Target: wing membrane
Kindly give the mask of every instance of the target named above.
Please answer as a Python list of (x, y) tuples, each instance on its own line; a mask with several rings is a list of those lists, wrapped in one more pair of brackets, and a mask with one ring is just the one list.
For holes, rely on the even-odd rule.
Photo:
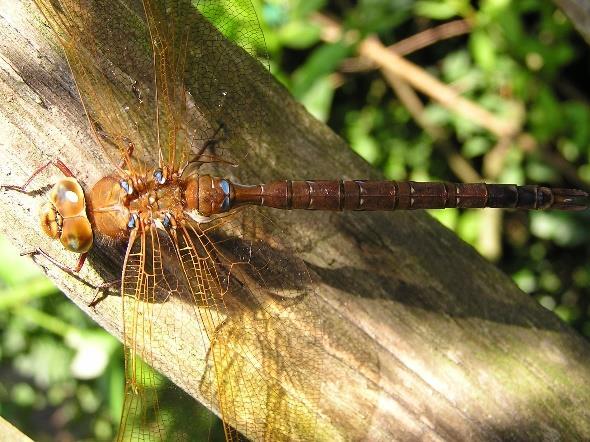
[[(241, 145), (239, 137), (258, 133), (265, 119), (261, 112), (251, 112), (246, 122), (238, 110), (253, 107), (252, 91), (243, 86), (243, 78), (254, 71), (263, 86), (269, 81), (268, 70), (252, 70), (249, 54), (256, 54), (261, 61), (267, 58), (262, 34), (251, 3), (242, 0), (239, 8), (222, 1), (202, 0), (195, 4), (188, 0), (34, 0), (57, 34), (64, 49), (94, 135), (114, 164), (128, 171), (144, 172), (146, 163), (154, 167), (167, 165), (177, 169), (196, 156), (200, 155), (212, 138), (217, 137), (223, 146)], [(198, 18), (199, 13), (216, 22), (223, 33), (245, 47), (245, 51), (229, 43), (210, 22)], [(220, 128), (225, 128), (227, 133), (220, 135)]]
[[(137, 358), (149, 361), (159, 358), (167, 360), (182, 374), (198, 380), (198, 395), (209, 401), (223, 420), (227, 440), (238, 440), (237, 428), (252, 440), (329, 440), (318, 424), (321, 419), (320, 405), (323, 362), (320, 315), (305, 264), (278, 243), (263, 241), (260, 220), (252, 212), (248, 217), (241, 213), (208, 225), (186, 224), (166, 232), (150, 228), (142, 235), (134, 234), (126, 262), (123, 284), (127, 377), (125, 411), (121, 426), (122, 439), (135, 434), (160, 440), (169, 436), (184, 437), (197, 429), (192, 418), (183, 419), (189, 426), (172, 427), (160, 410), (169, 406), (167, 401), (157, 399), (157, 392), (162, 392), (162, 380), (142, 370)], [(182, 350), (182, 341), (203, 347), (205, 359), (200, 373), (195, 370), (194, 362)], [(171, 303), (176, 315), (186, 320), (171, 323), (164, 311)]]
[[(133, 165), (135, 171), (146, 161), (152, 162), (158, 154), (152, 149), (155, 145), (154, 116), (156, 97), (152, 84), (154, 76), (153, 54), (146, 44), (148, 32), (140, 6), (135, 2), (125, 2), (102, 0), (34, 0), (57, 35), (64, 49), (93, 134), (115, 165), (121, 164), (129, 171)], [(131, 149), (138, 162), (132, 165), (129, 160)]]
[[(188, 139), (188, 150), (177, 148), (175, 154), (169, 150), (165, 152), (181, 163), (187, 156), (187, 150), (190, 154), (199, 153), (212, 139), (216, 139), (219, 148), (215, 153), (216, 157), (222, 155), (225, 150), (231, 151), (230, 157), (238, 159), (248, 154), (243, 151), (244, 139), (255, 140), (268, 119), (259, 106), (254, 106), (256, 98), (251, 88), (251, 79), (262, 88), (266, 88), (270, 80), (267, 55), (263, 34), (257, 19), (255, 10), (250, 0), (197, 0), (170, 0), (164, 1), (144, 0), (151, 28), (161, 35), (166, 35), (168, 53), (164, 54), (167, 61), (175, 66), (174, 73), (186, 100), (182, 104), (185, 118), (182, 135)], [(264, 69), (254, 65), (255, 58), (263, 63)], [(250, 79), (246, 85), (244, 78)], [(246, 115), (244, 109), (250, 110)], [(200, 18), (199, 14), (208, 19)]]
[(162, 258), (174, 253), (168, 235), (152, 226), (148, 230), (133, 230), (128, 247), (122, 279), (121, 291), (123, 302), (123, 313), (126, 379), (124, 407), (117, 440), (204, 440), (209, 431), (210, 423), (198, 419), (202, 411), (196, 402), (190, 399), (177, 387), (143, 362), (167, 361), (165, 365), (185, 368), (183, 375), (191, 376), (195, 373), (194, 364), (183, 363), (187, 355), (181, 349), (181, 337), (197, 346), (204, 346), (205, 342), (196, 324), (183, 325), (181, 320), (173, 323), (169, 313), (178, 307), (173, 303), (183, 298), (181, 294), (185, 291), (172, 275), (165, 275)]
[(211, 337), (207, 371), (215, 374), (204, 377), (215, 381), (201, 386), (204, 391), (213, 391), (223, 418), (254, 440), (322, 440), (318, 424), (320, 417), (321, 374), (324, 355), (321, 349), (322, 332), (319, 308), (306, 265), (278, 242), (269, 243), (266, 238), (262, 239), (262, 219), (256, 216), (257, 211), (244, 211), (236, 215), (204, 226), (194, 225), (184, 234), (187, 245), (195, 236), (207, 254), (205, 260), (218, 277), (211, 279), (222, 285), (215, 292), (222, 297), (215, 303), (225, 310), (223, 322), (217, 325)]

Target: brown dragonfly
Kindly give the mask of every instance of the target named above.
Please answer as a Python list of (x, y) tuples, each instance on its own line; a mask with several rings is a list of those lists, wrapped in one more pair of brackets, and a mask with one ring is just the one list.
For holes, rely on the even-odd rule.
[[(3, 187), (26, 192), (33, 178), (52, 163), (65, 175), (49, 193), (49, 201), (40, 212), (43, 231), (80, 256), (78, 271), (95, 241), (127, 244), (121, 279), (126, 367), (126, 394), (119, 435), (121, 440), (191, 438), (191, 418), (182, 421), (163, 412), (163, 402), (174, 400), (165, 394), (158, 396), (162, 381), (145, 371), (139, 359), (151, 361), (153, 353), (164, 354), (188, 376), (196, 375), (178, 339), (154, 327), (162, 307), (172, 304), (200, 320), (198, 324), (179, 323), (167, 328), (201, 342), (207, 350), (200, 377), (200, 395), (208, 398), (223, 420), (227, 440), (239, 439), (235, 427), (254, 440), (330, 440), (330, 431), (319, 424), (320, 378), (322, 359), (318, 351), (322, 338), (321, 318), (314, 303), (309, 272), (303, 262), (281, 244), (278, 234), (261, 215), (244, 209), (248, 206), (265, 206), (279, 209), (340, 210), (399, 210), (403, 209), (500, 207), (528, 209), (586, 210), (589, 194), (579, 190), (516, 185), (431, 183), (355, 180), (284, 180), (258, 185), (243, 185), (212, 173), (234, 161), (231, 147), (243, 137), (254, 136), (265, 115), (251, 114), (251, 121), (236, 121), (233, 112), (238, 106), (248, 106), (248, 93), (235, 88), (235, 76), (250, 74), (248, 57), (264, 51), (263, 39), (251, 3), (222, 1), (177, 1), (35, 0), (64, 47), (93, 135), (111, 161), (112, 173), (99, 180), (87, 193), (66, 165), (56, 160), (38, 169), (24, 185)], [(222, 79), (210, 73), (206, 63), (221, 63), (228, 76)], [(225, 37), (259, 44), (238, 49), (228, 43)], [(268, 71), (259, 68), (261, 82), (270, 81)], [(128, 23), (111, 21), (111, 16), (128, 17)]]

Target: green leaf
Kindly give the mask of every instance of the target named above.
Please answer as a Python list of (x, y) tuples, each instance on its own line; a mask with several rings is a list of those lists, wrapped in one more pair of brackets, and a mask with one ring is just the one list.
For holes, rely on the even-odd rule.
[(478, 66), (484, 70), (490, 72), (496, 67), (496, 56), (495, 45), (489, 33), (481, 29), (473, 31), (469, 40), (471, 52)]
[(284, 46), (300, 50), (308, 48), (317, 43), (320, 38), (321, 29), (316, 26), (310, 25), (310, 22), (296, 21), (292, 21), (279, 29), (278, 36), (280, 41)]
[(345, 27), (357, 31), (362, 35), (374, 34), (375, 33), (389, 35), (393, 32), (401, 25), (406, 22), (412, 17), (412, 9), (415, 3), (411, 0), (361, 0), (356, 3), (356, 7), (347, 12), (345, 22)]
[(557, 244), (563, 247), (570, 247), (579, 244), (588, 239), (589, 234), (588, 229), (583, 226), (576, 223), (575, 219), (563, 213), (553, 212), (533, 212), (531, 215), (531, 233), (540, 238), (553, 241)]
[(347, 130), (347, 134), (353, 150), (363, 157), (367, 161), (371, 163), (375, 163), (379, 157), (380, 151), (379, 146), (371, 133), (375, 126), (375, 116), (376, 110), (370, 107), (363, 110), (363, 112), (349, 114)]
[(293, 83), (292, 92), (296, 98), (301, 98), (310, 90), (318, 78), (327, 76), (335, 71), (343, 59), (349, 55), (350, 51), (349, 46), (341, 42), (323, 45), (314, 51), (311, 56), (307, 59), (306, 63), (293, 74)]
[(477, 246), (479, 231), (480, 218), (482, 213), (481, 211), (466, 211), (459, 217), (459, 221), (457, 227), (457, 233), (462, 239), (475, 247)]
[(326, 76), (317, 79), (308, 91), (302, 96), (300, 100), (307, 110), (318, 119), (325, 122), (328, 118), (330, 113), (334, 91), (334, 85), (331, 76)]
[(531, 270), (525, 268), (512, 275), (512, 277), (515, 282), (521, 290), (527, 293), (531, 293), (537, 289), (537, 282), (535, 276)]
[(428, 210), (428, 213), (436, 219), (442, 224), (449, 229), (454, 230), (457, 226), (458, 221), (459, 217), (459, 209), (449, 208), (451, 209), (439, 210)]
[(548, 183), (557, 182), (559, 178), (558, 173), (549, 165), (543, 162), (539, 161), (530, 160), (526, 166), (526, 170), (527, 174), (532, 182), (541, 183)]
[(444, 20), (449, 19), (455, 16), (460, 16), (467, 13), (471, 9), (468, 0), (442, 0), (438, 1), (434, 0), (423, 0), (421, 1), (417, 1), (415, 7), (415, 13), (420, 16), (426, 17), (439, 20)]
[(30, 258), (20, 256), (16, 249), (12, 245), (5, 237), (0, 236), (0, 280), (1, 280), (9, 284), (15, 284), (43, 274)]
[(448, 55), (443, 59), (442, 66), (442, 70), (443, 78), (448, 82), (454, 82), (468, 75), (474, 70), (468, 52), (463, 50), (458, 50)]
[(99, 376), (103, 375), (112, 356), (120, 346), (119, 342), (109, 334), (105, 333), (101, 330), (96, 330), (92, 329), (87, 331), (77, 331), (73, 333), (68, 333), (66, 337), (66, 342), (70, 347), (76, 351), (71, 366), (72, 373), (76, 378), (85, 380), (98, 378)]
[(47, 388), (60, 382), (68, 381), (70, 374), (69, 364), (72, 356), (72, 352), (55, 339), (48, 337), (42, 337), (32, 342), (29, 354), (21, 354), (15, 358), (15, 366), (19, 372), (26, 376), (33, 378), (35, 384), (43, 388)]
[(472, 158), (483, 155), (485, 153), (489, 150), (491, 146), (491, 142), (488, 138), (481, 136), (475, 136), (470, 138), (463, 144), (462, 149), (462, 155), (468, 158)]

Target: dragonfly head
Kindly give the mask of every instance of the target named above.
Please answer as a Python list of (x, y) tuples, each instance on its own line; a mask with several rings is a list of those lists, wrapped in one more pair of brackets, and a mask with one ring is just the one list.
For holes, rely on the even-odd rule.
[(93, 234), (91, 225), (86, 214), (86, 204), (83, 190), (77, 180), (70, 177), (66, 177), (57, 182), (49, 193), (49, 201), (42, 205), (40, 209), (40, 225), (45, 234), (54, 239), (58, 239), (67, 250), (77, 253), (85, 253), (90, 249), (93, 243)]

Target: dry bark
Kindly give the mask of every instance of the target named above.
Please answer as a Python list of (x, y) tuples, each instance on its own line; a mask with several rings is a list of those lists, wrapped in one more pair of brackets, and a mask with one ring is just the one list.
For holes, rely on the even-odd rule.
[(571, 21), (576, 29), (589, 45), (590, 43), (590, 3), (584, 0), (554, 0), (554, 3), (558, 5), (561, 9)]
[[(279, 219), (318, 282), (316, 290), (324, 321), (326, 358), (330, 361), (323, 374), (322, 424), (330, 424), (332, 436), (350, 440), (537, 440), (541, 439), (590, 440), (590, 345), (519, 289), (508, 278), (449, 231), (423, 213), (290, 213)], [(90, 185), (108, 171), (89, 133), (88, 127), (63, 55), (30, 1), (0, 0), (0, 168), (3, 181), (19, 184), (47, 159), (60, 158), (72, 168), (82, 182)], [(379, 175), (357, 156), (330, 129), (310, 116), (280, 85), (273, 83), (267, 90), (251, 84), (253, 92), (270, 117), (261, 141), (236, 174), (252, 179), (371, 178)], [(122, 250), (95, 251), (78, 280), (45, 263), (48, 275), (78, 305), (109, 332), (121, 338), (120, 298), (110, 296), (94, 310), (87, 306), (94, 292), (84, 281), (96, 283), (118, 277)], [(74, 265), (76, 258), (45, 238), (37, 226), (34, 209), (41, 197), (32, 198), (13, 192), (0, 192), (0, 228), (22, 252), (39, 246), (64, 263)], [(198, 389), (172, 365), (156, 359), (155, 366), (188, 391)], [(40, 177), (40, 189), (58, 174), (55, 170)]]
[(31, 439), (26, 436), (4, 419), (0, 417), (0, 439), (8, 441), (8, 440), (16, 442), (31, 442)]

